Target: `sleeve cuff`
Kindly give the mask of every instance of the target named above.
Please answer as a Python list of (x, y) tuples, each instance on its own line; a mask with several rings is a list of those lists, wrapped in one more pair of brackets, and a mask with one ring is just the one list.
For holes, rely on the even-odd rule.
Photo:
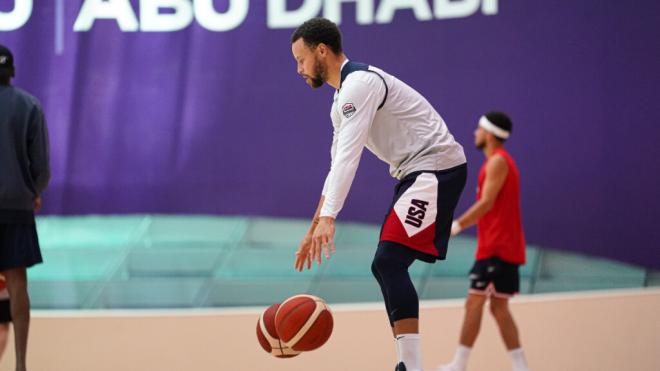
[(331, 217), (335, 219), (338, 214), (338, 212), (335, 212), (324, 207), (323, 207), (320, 212), (319, 217)]

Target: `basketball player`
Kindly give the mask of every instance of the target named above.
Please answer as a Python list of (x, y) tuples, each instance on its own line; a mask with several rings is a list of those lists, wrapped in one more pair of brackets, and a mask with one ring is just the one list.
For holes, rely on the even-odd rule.
[(30, 305), (27, 287), (27, 268), (42, 262), (42, 258), (37, 235), (34, 213), (41, 207), (42, 202), (41, 195), (48, 183), (50, 176), (48, 137), (43, 111), (37, 99), (26, 92), (11, 85), (11, 80), (15, 73), (13, 54), (5, 47), (0, 45), (0, 165), (0, 235), (0, 272), (4, 275), (11, 300), (10, 308), (14, 332), (16, 361), (16, 371), (26, 371), (26, 355), (30, 317)]
[(296, 253), (295, 266), (296, 270), (309, 269), (314, 260), (320, 265), (322, 252), (329, 258), (329, 249), (334, 252), (335, 219), (341, 210), (355, 175), (362, 152), (365, 147), (390, 166), (390, 175), (399, 180), (391, 207), (385, 219), (372, 266), (372, 271), (381, 288), (391, 328), (395, 337), (398, 358), (397, 371), (417, 371), (422, 369), (418, 326), (419, 306), (418, 297), (407, 269), (416, 259), (431, 263), (445, 258), (454, 210), (465, 184), (467, 168), (463, 148), (454, 139), (440, 115), (422, 95), (395, 77), (375, 67), (349, 60), (342, 50), (340, 31), (334, 23), (322, 18), (314, 18), (301, 25), (292, 36), (292, 53), (297, 63), (297, 72), (314, 89), (326, 83), (335, 89), (331, 113), (334, 130), (331, 152), (331, 164), (313, 220)]
[(528, 369), (519, 338), (518, 331), (509, 308), (508, 301), (519, 289), (519, 266), (525, 263), (525, 241), (522, 227), (520, 209), (519, 174), (514, 161), (504, 147), (504, 143), (510, 136), (512, 129), (512, 122), (506, 114), (498, 112), (491, 112), (481, 117), (475, 135), (475, 144), (484, 154), (486, 159), (480, 171), (478, 185), (477, 202), (452, 224), (451, 236), (457, 235), (464, 229), (477, 224), (478, 243), (475, 263), (470, 273), (471, 286), (465, 305), (465, 315), (458, 348), (451, 363), (438, 368), (439, 371), (465, 371), (468, 357), (479, 332), (483, 308), (487, 300), (490, 302), (490, 310), (499, 328), (501, 336), (513, 362), (513, 371), (527, 371)]

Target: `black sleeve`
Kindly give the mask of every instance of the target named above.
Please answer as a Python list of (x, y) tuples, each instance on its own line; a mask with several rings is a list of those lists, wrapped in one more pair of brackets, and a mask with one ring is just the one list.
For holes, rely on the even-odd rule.
[(48, 133), (43, 111), (39, 105), (35, 105), (32, 110), (29, 117), (28, 136), (27, 150), (30, 163), (30, 172), (38, 193), (41, 194), (48, 184), (50, 177), (49, 150)]

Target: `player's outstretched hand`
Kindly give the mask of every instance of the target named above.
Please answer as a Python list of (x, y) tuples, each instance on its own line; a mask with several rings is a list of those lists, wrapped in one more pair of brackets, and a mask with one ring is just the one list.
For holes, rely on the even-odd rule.
[(297, 271), (302, 271), (306, 262), (307, 266), (307, 270), (311, 269), (312, 257), (311, 259), (312, 238), (312, 234), (307, 234), (303, 239), (300, 244), (298, 249), (295, 253), (296, 257), (294, 266)]
[(330, 253), (331, 251), (334, 255), (335, 249), (333, 240), (335, 231), (334, 218), (328, 217), (320, 217), (319, 222), (315, 230), (312, 238), (311, 259), (316, 260), (319, 265), (322, 260), (322, 254), (323, 252), (327, 260), (330, 258)]

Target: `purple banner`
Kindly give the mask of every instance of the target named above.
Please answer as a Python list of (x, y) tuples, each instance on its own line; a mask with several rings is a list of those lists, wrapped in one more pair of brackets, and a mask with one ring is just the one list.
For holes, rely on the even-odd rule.
[[(311, 16), (323, 15), (341, 23), (347, 57), (383, 68), (416, 88), (434, 104), (465, 149), (469, 162), (469, 181), (458, 211), (463, 212), (474, 200), (477, 174), (484, 157), (473, 146), (473, 134), (479, 115), (494, 108), (508, 112), (514, 121), (513, 135), (507, 145), (521, 168), (523, 216), (528, 242), (552, 248), (579, 251), (660, 269), (660, 199), (657, 194), (660, 185), (660, 127), (657, 123), (660, 49), (660, 3), (649, 0), (630, 2), (593, 0), (581, 1), (413, 0), (407, 1), (341, 0), (193, 0), (0, 0), (0, 42), (14, 50), (17, 67), (15, 84), (33, 93), (44, 105), (51, 134), (53, 179), (44, 199), (46, 214), (197, 213), (310, 217), (315, 208), (329, 164), (331, 87), (312, 91), (296, 73), (289, 40), (295, 26)], [(366, 153), (340, 219), (381, 223), (391, 199), (395, 181), (388, 176), (386, 165)]]

